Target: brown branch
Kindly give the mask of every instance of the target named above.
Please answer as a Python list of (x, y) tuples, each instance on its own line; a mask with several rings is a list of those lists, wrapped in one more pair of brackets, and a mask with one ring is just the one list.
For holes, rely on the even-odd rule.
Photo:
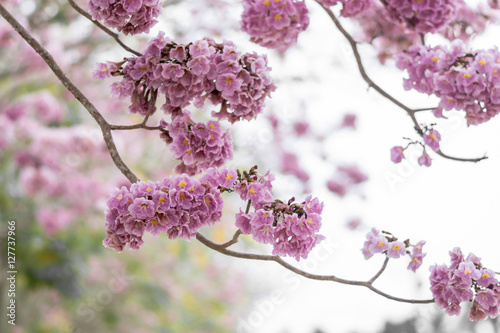
[[(424, 304), (433, 303), (434, 299), (426, 300), (421, 300), (405, 299), (393, 296), (381, 291), (373, 286), (372, 282), (368, 281), (355, 281), (343, 279), (332, 275), (318, 275), (309, 273), (301, 270), (283, 260), (281, 257), (277, 256), (254, 254), (243, 253), (230, 250), (224, 247), (224, 244), (220, 245), (212, 242), (199, 233), (197, 233), (196, 236), (197, 240), (208, 247), (218, 252), (228, 256), (245, 259), (267, 261), (273, 261), (279, 264), (285, 268), (297, 274), (309, 279), (324, 281), (331, 281), (343, 284), (365, 287), (382, 296), (389, 299), (400, 302), (416, 304)], [(377, 274), (381, 274), (380, 270)], [(384, 265), (386, 265), (385, 261)]]
[(89, 20), (95, 25), (103, 31), (114, 39), (121, 47), (137, 56), (143, 55), (139, 52), (134, 50), (123, 43), (120, 39), (118, 34), (112, 31), (98, 21), (93, 19), (91, 15), (84, 10), (75, 3), (74, 0), (68, 0), (68, 3), (80, 14)]
[(371, 278), (371, 279), (367, 282), (372, 283), (377, 279), (378, 279), (385, 269), (386, 269), (389, 259), (387, 256), (381, 268), (376, 274), (375, 276)]
[(50, 68), (59, 80), (75, 97), (91, 115), (99, 125), (111, 157), (113, 161), (120, 171), (133, 183), (139, 180), (135, 175), (122, 160), (118, 152), (111, 133), (110, 126), (96, 108), (88, 99), (72, 82), (61, 69), (52, 56), (36, 39), (32, 37), (28, 31), (5, 9), (0, 2), (0, 14), (16, 31), (42, 58)]
[[(316, 1), (326, 12), (340, 32), (342, 33), (349, 43), (354, 54), (358, 69), (362, 77), (366, 83), (384, 97), (407, 112), (414, 124), (415, 129), (419, 135), (423, 136), (423, 131), (415, 116), (416, 110), (410, 108), (392, 96), (375, 83), (367, 74), (363, 64), (357, 47), (357, 43), (347, 31), (343, 27), (340, 22), (330, 9), (324, 6), (320, 3)], [(438, 155), (448, 159), (465, 162), (478, 162), (487, 158), (486, 156), (478, 158), (458, 158), (447, 155), (439, 151)]]

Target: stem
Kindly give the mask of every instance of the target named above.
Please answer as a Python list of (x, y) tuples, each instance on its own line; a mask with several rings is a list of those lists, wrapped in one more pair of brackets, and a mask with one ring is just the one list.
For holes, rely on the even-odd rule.
[(386, 269), (389, 259), (387, 256), (383, 264), (383, 265), (380, 270), (376, 273), (376, 275), (369, 280), (369, 283), (373, 283), (383, 272)]
[(66, 75), (55, 61), (51, 54), (36, 40), (28, 32), (0, 3), (0, 14), (19, 34), (43, 59), (63, 85), (67, 88), (91, 115), (93, 117), (100, 127), (110, 155), (113, 161), (119, 170), (133, 183), (139, 180), (135, 175), (122, 160), (118, 152), (112, 136), (110, 126), (96, 108), (88, 99), (72, 82)]
[(112, 31), (98, 21), (93, 19), (91, 15), (84, 10), (75, 3), (74, 0), (68, 0), (68, 3), (80, 14), (89, 20), (95, 25), (103, 31), (114, 39), (121, 47), (137, 56), (143, 55), (139, 52), (134, 50), (123, 43), (120, 39), (118, 34)]

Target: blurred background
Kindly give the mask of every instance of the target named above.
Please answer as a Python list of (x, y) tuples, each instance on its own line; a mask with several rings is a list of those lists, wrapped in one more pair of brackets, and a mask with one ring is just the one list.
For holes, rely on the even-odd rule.
[[(1, 320), (0, 332), (189, 332), (368, 333), (499, 332), (499, 324), (492, 318), (480, 323), (468, 322), (466, 305), (460, 317), (449, 317), (435, 305), (416, 305), (393, 302), (363, 288), (307, 280), (270, 263), (230, 258), (209, 250), (197, 241), (170, 240), (164, 235), (147, 237), (141, 250), (119, 253), (103, 247), (105, 201), (112, 188), (129, 184), (112, 163), (96, 123), (55, 78), (37, 54), (1, 19), (0, 24), (0, 230), (2, 249), (6, 249), (7, 221), (16, 221), (17, 313), (15, 328)], [(309, 272), (367, 281), (382, 266), (383, 256), (375, 256), (367, 262), (360, 252), (366, 233), (373, 227), (391, 232), (401, 239), (426, 240), (424, 263), (417, 273), (406, 270), (407, 259), (392, 260), (375, 286), (394, 296), (412, 299), (430, 299), (428, 266), (449, 262), (448, 251), (457, 246), (482, 258), (484, 266), (500, 272), (500, 254), (498, 241), (500, 142), (497, 119), (468, 128), (462, 112), (444, 112), (448, 119), (436, 119), (429, 113), (418, 114), (421, 124), (436, 123), (443, 139), (441, 146), (444, 152), (457, 157), (480, 157), (487, 153), (489, 159), (476, 164), (455, 162), (432, 155), (433, 165), (428, 168), (418, 166), (419, 149), (407, 154), (407, 160), (400, 164), (390, 162), (390, 148), (405, 144), (403, 137), (418, 138), (406, 113), (368, 88), (359, 74), (349, 46), (317, 3), (307, 1), (311, 22), (308, 30), (300, 35), (298, 45), (282, 55), (250, 43), (247, 35), (238, 29), (242, 3), (223, 0), (165, 1), (159, 24), (147, 35), (121, 38), (131, 47), (140, 51), (160, 29), (180, 44), (209, 36), (233, 41), (242, 52), (267, 53), (277, 90), (258, 119), (227, 126), (232, 131), (235, 154), (230, 166), (247, 170), (257, 163), (261, 171), (276, 174), (274, 197), (286, 200), (294, 196), (300, 201), (311, 193), (325, 202), (322, 233), (327, 239), (315, 248), (307, 260), (289, 262)], [(126, 103), (108, 97), (111, 80), (99, 81), (91, 79), (95, 62), (118, 61), (130, 55), (62, 0), (23, 0), (8, 9), (43, 43), (74, 82), (87, 95), (111, 124), (138, 124), (139, 116), (128, 113)], [(157, 132), (125, 131), (113, 133), (123, 159), (141, 179), (159, 180), (171, 174), (175, 162)], [(381, 48), (361, 43), (360, 48), (367, 71), (374, 81), (412, 108), (435, 107), (438, 99), (402, 89), (403, 74), (389, 58), (381, 65)], [(229, 240), (234, 232), (234, 214), (243, 205), (237, 197), (226, 195), (223, 221), (201, 233), (218, 243)], [(485, 33), (470, 40), (472, 46), (490, 49), (498, 45), (498, 29), (487, 24)], [(270, 249), (243, 235), (234, 249), (256, 253), (270, 253)], [(7, 307), (6, 255), (1, 254), (0, 307)], [(199, 122), (209, 120), (209, 111), (192, 109)], [(360, 26), (343, 19), (346, 28), (355, 35)], [(443, 42), (443, 38), (433, 36), (427, 41), (432, 45)], [(153, 124), (161, 119), (160, 111), (149, 120)], [(474, 8), (484, 2), (469, 1)], [(86, 1), (78, 1), (81, 7), (86, 8)]]

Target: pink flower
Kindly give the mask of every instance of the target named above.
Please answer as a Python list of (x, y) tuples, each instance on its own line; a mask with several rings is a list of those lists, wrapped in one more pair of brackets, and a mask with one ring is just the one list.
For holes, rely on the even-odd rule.
[(403, 153), (404, 151), (403, 147), (399, 146), (396, 146), (391, 149), (391, 160), (395, 163), (399, 163), (405, 158)]
[(425, 144), (426, 144), (430, 147), (435, 151), (439, 151), (439, 143), (441, 139), (440, 133), (435, 130), (431, 130), (430, 129), (429, 134), (426, 134), (423, 136)]
[(432, 160), (428, 154), (427, 153), (425, 149), (423, 151), (422, 157), (421, 155), (418, 159), (418, 164), (422, 166), (423, 165), (427, 166), (428, 168), (431, 165), (432, 161)]

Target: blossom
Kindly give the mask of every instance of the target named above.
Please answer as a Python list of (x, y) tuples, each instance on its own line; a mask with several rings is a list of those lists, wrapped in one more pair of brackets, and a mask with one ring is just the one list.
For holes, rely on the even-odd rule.
[[(435, 130), (431, 130), (430, 129), (429, 134), (424, 134), (423, 139), (424, 137), (424, 142), (435, 151), (439, 151), (439, 143), (441, 139), (440, 133)], [(427, 158), (425, 158), (426, 160), (427, 163)], [(419, 162), (420, 164), (420, 159)]]
[(185, 175), (168, 177), (161, 181), (156, 182), (150, 181), (144, 182), (140, 181), (131, 185), (130, 189), (123, 187), (119, 189), (114, 189), (111, 196), (107, 201), (106, 222), (106, 229), (107, 237), (103, 242), (104, 246), (112, 248), (119, 252), (123, 251), (128, 243), (130, 249), (139, 249), (143, 244), (142, 236), (146, 231), (156, 235), (163, 233), (167, 234), (170, 239), (180, 238), (191, 239), (201, 227), (212, 224), (219, 220), (222, 215), (223, 202), (220, 196), (220, 191), (208, 182), (206, 178), (195, 179)]
[(281, 53), (285, 52), (288, 48), (296, 44), (298, 35), (308, 27), (309, 23), (308, 11), (303, 0), (282, 0), (278, 1), (266, 0), (243, 0), (244, 10), (241, 19), (241, 29), (246, 32), (251, 36), (250, 40), (265, 47), (277, 49)]
[(403, 153), (404, 151), (403, 147), (399, 146), (396, 146), (391, 149), (391, 160), (395, 163), (399, 163), (405, 158)]
[(432, 160), (428, 154), (427, 153), (425, 149), (423, 151), (422, 157), (421, 155), (418, 159), (418, 164), (422, 166), (423, 165), (427, 166), (428, 168), (431, 165), (432, 161)]
[(400, 241), (393, 241), (395, 242), (390, 242), (387, 246), (387, 257), (396, 259), (405, 254), (406, 250), (406, 247), (404, 243)]

